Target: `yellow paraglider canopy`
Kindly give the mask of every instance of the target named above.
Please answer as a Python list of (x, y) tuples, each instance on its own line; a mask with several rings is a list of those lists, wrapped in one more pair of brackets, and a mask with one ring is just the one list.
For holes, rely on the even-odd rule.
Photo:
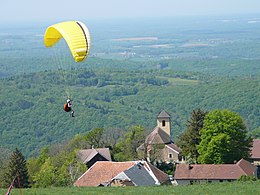
[(90, 34), (88, 29), (84, 23), (77, 21), (67, 21), (69, 22), (64, 22), (56, 24), (49, 26), (45, 32), (44, 39), (44, 43), (46, 47), (51, 47), (57, 43), (61, 38), (64, 38), (68, 45), (70, 49), (71, 53), (73, 57), (76, 62), (80, 62), (84, 60), (88, 55), (89, 53), (91, 40), (90, 39)]

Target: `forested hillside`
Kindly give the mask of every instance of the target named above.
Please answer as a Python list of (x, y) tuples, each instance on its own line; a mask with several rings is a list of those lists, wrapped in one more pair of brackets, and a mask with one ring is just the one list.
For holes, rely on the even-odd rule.
[[(85, 133), (94, 128), (102, 127), (106, 129), (117, 128), (124, 130), (133, 125), (140, 125), (152, 130), (155, 126), (158, 112), (163, 109), (167, 110), (172, 116), (172, 135), (175, 139), (185, 127), (190, 112), (197, 107), (205, 110), (218, 109), (229, 109), (238, 113), (242, 116), (249, 130), (259, 127), (259, 108), (255, 105), (260, 105), (259, 98), (260, 94), (259, 85), (259, 77), (216, 77), (200, 73), (182, 72), (169, 69), (129, 70), (106, 68), (96, 69), (83, 69), (68, 71), (47, 71), (3, 78), (0, 83), (1, 105), (1, 146), (7, 148), (20, 147), (27, 156), (35, 154), (44, 146), (70, 139), (79, 133)], [(72, 95), (76, 118), (73, 118), (63, 111), (63, 104), (66, 99), (66, 90)], [(113, 61), (113, 63), (120, 63), (120, 61)], [(112, 61), (108, 60), (111, 66)]]

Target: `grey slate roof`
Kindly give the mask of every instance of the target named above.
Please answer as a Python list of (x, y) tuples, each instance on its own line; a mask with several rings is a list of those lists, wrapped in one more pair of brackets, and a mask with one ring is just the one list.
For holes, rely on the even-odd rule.
[(173, 143), (169, 143), (171, 144), (166, 144), (166, 146), (167, 146), (171, 149), (179, 153), (181, 152), (181, 150), (178, 146)]
[[(158, 127), (156, 127), (146, 138), (145, 142), (148, 144), (158, 144), (167, 143), (171, 143), (171, 140), (170, 135), (168, 135), (165, 131)], [(158, 140), (156, 139), (160, 138), (160, 140)]]
[(94, 148), (92, 149), (87, 149), (79, 150), (77, 155), (80, 160), (84, 163), (86, 164), (88, 162), (98, 154), (99, 154), (109, 161), (111, 161), (111, 157), (110, 153), (109, 148), (100, 148), (94, 149)]
[(131, 181), (134, 185), (139, 186), (145, 186), (158, 185), (163, 184), (169, 181), (169, 179), (168, 175), (150, 163), (145, 161), (141, 161), (137, 162), (137, 160), (134, 165), (126, 170), (122, 172), (113, 178), (113, 179), (126, 180)]
[(170, 118), (170, 114), (164, 110), (162, 110), (158, 115), (157, 119), (158, 118)]
[(123, 172), (131, 179), (131, 181), (137, 186), (147, 186), (156, 185), (156, 181), (153, 178), (141, 163), (137, 164), (136, 164), (129, 169)]

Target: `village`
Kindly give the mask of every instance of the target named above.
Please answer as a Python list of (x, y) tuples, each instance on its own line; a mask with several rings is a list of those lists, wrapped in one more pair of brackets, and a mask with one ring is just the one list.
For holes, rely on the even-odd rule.
[(0, 136), (0, 194), (76, 195), (97, 194), (190, 194), (194, 195), (209, 194), (260, 194), (260, 84), (260, 70), (259, 66), (260, 46), (260, 1), (228, 1), (224, 0), (214, 1), (176, 1), (172, 0), (150, 1), (50, 1), (46, 0), (42, 2), (30, 1), (3, 1), (0, 20), (0, 101), (1, 105)]
[[(85, 164), (89, 169), (75, 181), (74, 186), (82, 187), (83, 186), (136, 186), (169, 185), (186, 185), (217, 182), (229, 182), (239, 180), (242, 176), (251, 177), (249, 176), (259, 177), (260, 169), (260, 139), (254, 139), (251, 151), (251, 157), (248, 159), (242, 159), (232, 164), (191, 164), (186, 161), (186, 157), (182, 155), (182, 151), (171, 139), (171, 117), (169, 113), (163, 110), (157, 115), (157, 125), (150, 134), (146, 137), (145, 142), (136, 149), (138, 153), (145, 153), (147, 161), (143, 160), (122, 162), (112, 162), (109, 148), (96, 148), (79, 150), (77, 155), (81, 162)], [(165, 173), (152, 164), (150, 159), (152, 156), (156, 158), (156, 162), (172, 163), (176, 165), (176, 169), (174, 175), (169, 175)], [(156, 156), (154, 153), (154, 149), (156, 146)]]

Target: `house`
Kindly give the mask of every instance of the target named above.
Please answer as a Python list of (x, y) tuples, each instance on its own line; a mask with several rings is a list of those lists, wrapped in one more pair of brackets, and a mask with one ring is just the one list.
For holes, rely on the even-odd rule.
[(166, 174), (149, 163), (145, 161), (136, 161), (122, 162), (98, 161), (83, 174), (74, 184), (76, 186), (144, 186), (159, 185), (165, 183), (169, 181), (168, 175)]
[(174, 183), (178, 185), (192, 184), (195, 183), (216, 182), (233, 181), (238, 179), (243, 175), (249, 176), (253, 175), (256, 176), (256, 174), (257, 168), (249, 162), (243, 159), (240, 160), (240, 161), (235, 164), (177, 164), (176, 169), (174, 177)]
[(157, 119), (157, 125), (151, 133), (146, 137), (145, 141), (142, 145), (137, 148), (138, 154), (139, 152), (140, 156), (144, 155), (149, 162), (156, 161), (160, 161), (169, 163), (170, 162), (178, 162), (181, 158), (181, 149), (176, 145), (174, 143), (171, 139), (170, 114), (163, 110), (158, 114)]
[(111, 161), (111, 155), (109, 149), (110, 148), (96, 148), (98, 149), (93, 148), (91, 149), (85, 149), (79, 150), (77, 154), (77, 159), (78, 157), (79, 161), (83, 162), (88, 168), (92, 166), (95, 162), (100, 161)]
[(259, 167), (260, 163), (260, 139), (253, 139), (253, 144), (251, 150), (251, 156), (249, 160), (249, 161), (255, 165), (258, 165)]

